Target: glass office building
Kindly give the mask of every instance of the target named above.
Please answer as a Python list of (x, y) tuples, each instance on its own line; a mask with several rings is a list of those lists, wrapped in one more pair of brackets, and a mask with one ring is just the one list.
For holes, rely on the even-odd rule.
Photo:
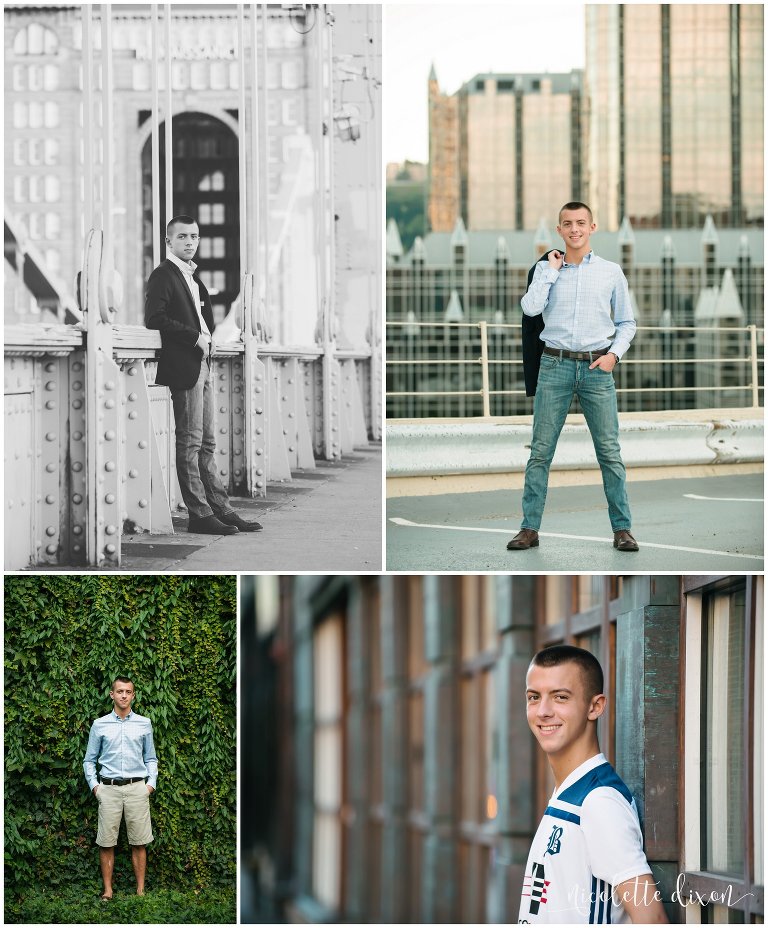
[(587, 199), (595, 211), (600, 228), (617, 230), (626, 215), (635, 227), (700, 228), (709, 213), (719, 228), (763, 226), (763, 7), (758, 4), (613, 4), (586, 6), (585, 102), (589, 117), (587, 132)]

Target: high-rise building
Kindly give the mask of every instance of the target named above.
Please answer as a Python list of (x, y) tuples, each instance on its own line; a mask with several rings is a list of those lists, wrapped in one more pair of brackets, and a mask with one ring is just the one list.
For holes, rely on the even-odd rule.
[(616, 231), (627, 216), (634, 227), (700, 228), (709, 213), (719, 228), (763, 225), (763, 9), (761, 4), (594, 4), (586, 7), (585, 103), (588, 114), (587, 145), (587, 196), (601, 228)]
[(429, 130), (430, 186), (428, 217), (431, 231), (451, 231), (460, 216), (469, 229), (536, 229), (543, 218), (550, 224), (564, 201), (582, 196), (582, 76), (580, 70), (564, 74), (477, 74), (453, 95), (441, 93), (434, 67), (429, 76)]

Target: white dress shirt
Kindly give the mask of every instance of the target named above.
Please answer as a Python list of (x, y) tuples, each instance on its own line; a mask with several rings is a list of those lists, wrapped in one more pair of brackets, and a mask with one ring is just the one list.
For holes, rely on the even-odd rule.
[(180, 259), (168, 251), (167, 256), (168, 260), (172, 261), (182, 272), (185, 280), (190, 290), (199, 319), (201, 327), (201, 332), (210, 338), (210, 332), (202, 314), (202, 303), (198, 284), (194, 279), (193, 275), (197, 269), (197, 265), (191, 261), (187, 262)]

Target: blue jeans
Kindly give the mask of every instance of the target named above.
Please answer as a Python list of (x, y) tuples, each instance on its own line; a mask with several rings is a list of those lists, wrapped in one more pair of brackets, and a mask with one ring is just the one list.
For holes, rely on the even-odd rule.
[(234, 511), (229, 501), (228, 494), (218, 475), (215, 462), (216, 442), (214, 427), (213, 392), (212, 374), (208, 361), (203, 358), (198, 382), (191, 389), (172, 391), (176, 436), (176, 459), (177, 475), (184, 503), (191, 519), (199, 519), (212, 515), (223, 515)]
[(589, 369), (590, 362), (542, 354), (534, 405), (533, 432), (530, 456), (526, 468), (522, 506), (523, 518), (521, 527), (539, 531), (546, 499), (549, 471), (559, 437), (574, 395), (578, 396), (591, 436), (600, 468), (613, 532), (631, 529), (631, 518), (625, 485), (626, 475), (620, 452), (616, 393), (613, 374), (597, 368)]

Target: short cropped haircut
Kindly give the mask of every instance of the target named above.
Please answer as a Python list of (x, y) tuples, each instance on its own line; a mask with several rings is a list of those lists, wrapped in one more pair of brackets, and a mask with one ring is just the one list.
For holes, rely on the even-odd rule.
[(553, 667), (569, 662), (576, 663), (582, 672), (586, 693), (588, 699), (603, 693), (604, 680), (601, 665), (591, 652), (578, 647), (567, 645), (554, 645), (541, 650), (534, 655), (531, 664), (542, 667)]
[(197, 224), (197, 220), (189, 215), (181, 214), (172, 218), (167, 225), (166, 233), (169, 238), (172, 234), (176, 224), (184, 224), (186, 225)]
[(117, 675), (113, 681), (111, 686), (111, 690), (113, 690), (117, 682), (129, 683), (133, 686), (135, 691), (135, 686), (133, 682), (129, 677), (121, 675)]
[(561, 221), (562, 212), (566, 210), (573, 211), (571, 210), (586, 209), (590, 218), (590, 224), (594, 221), (591, 208), (585, 203), (577, 201), (572, 201), (567, 203), (560, 209), (558, 217), (558, 222)]

